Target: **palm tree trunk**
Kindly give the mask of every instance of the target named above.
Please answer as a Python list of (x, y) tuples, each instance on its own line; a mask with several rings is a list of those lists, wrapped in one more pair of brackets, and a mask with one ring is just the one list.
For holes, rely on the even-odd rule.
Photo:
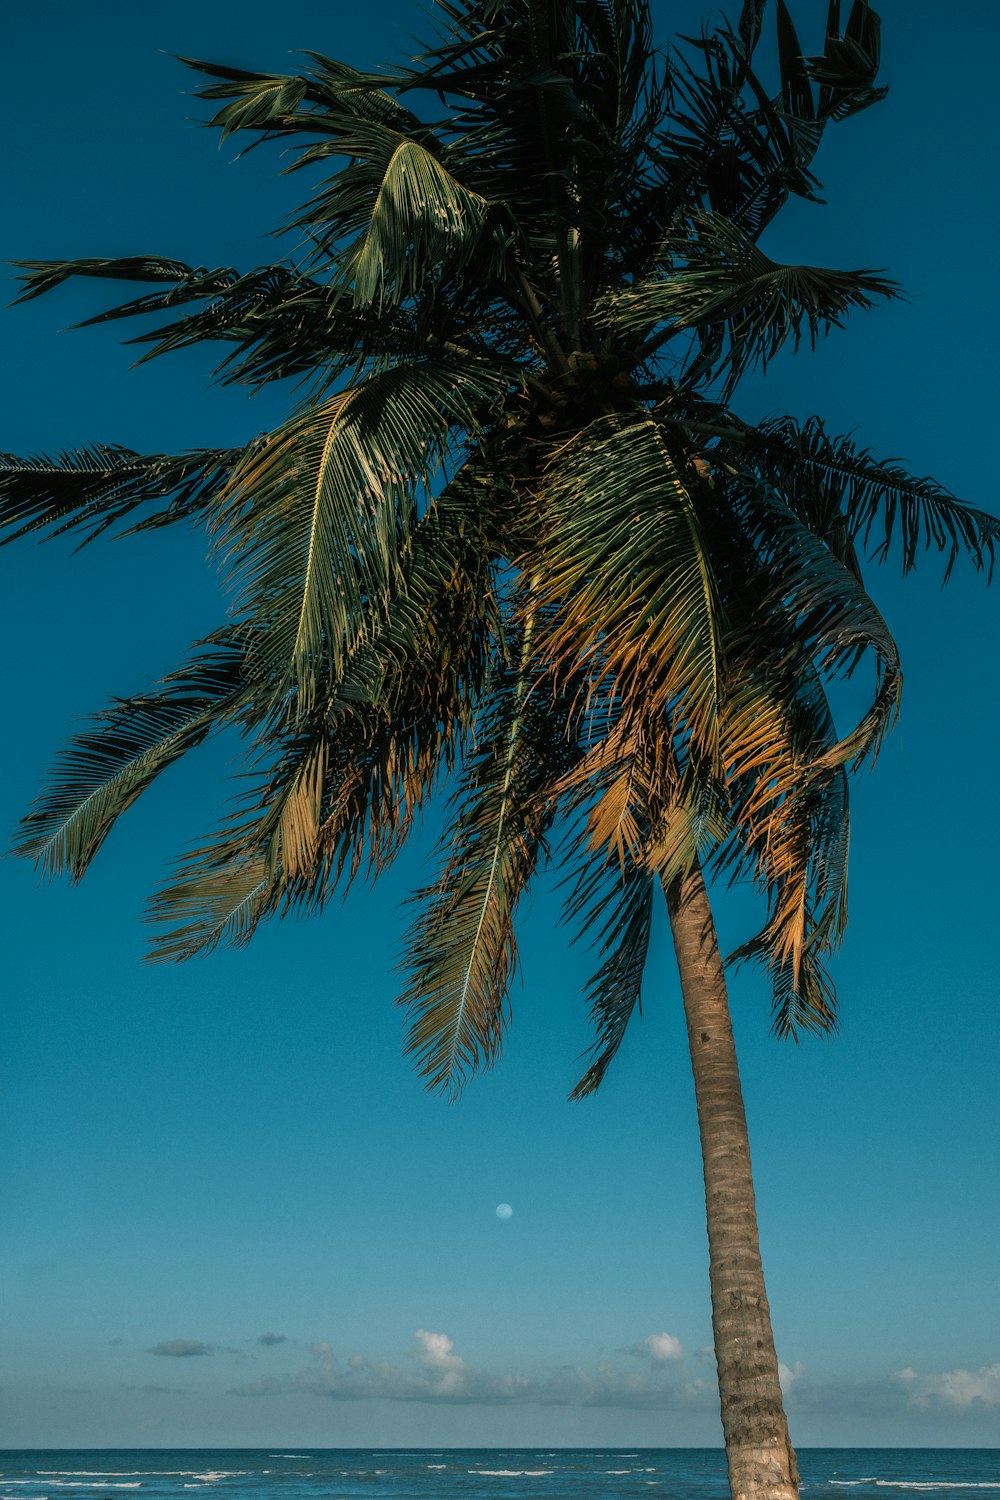
[(733, 1500), (797, 1500), (798, 1470), (783, 1408), (772, 1329), (761, 1264), (747, 1127), (721, 957), (705, 883), (699, 869), (665, 888), (687, 1023), (704, 1167), (713, 1325), (723, 1426)]

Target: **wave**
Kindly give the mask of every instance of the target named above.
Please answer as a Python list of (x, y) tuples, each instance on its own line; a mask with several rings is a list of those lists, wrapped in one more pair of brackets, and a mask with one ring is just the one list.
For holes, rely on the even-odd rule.
[(555, 1471), (551, 1469), (526, 1469), (520, 1470), (505, 1469), (501, 1470), (468, 1470), (467, 1473), (488, 1477), (534, 1477), (550, 1475)]
[(955, 1481), (933, 1480), (888, 1480), (871, 1476), (850, 1481), (846, 1480), (830, 1479), (830, 1484), (842, 1487), (853, 1487), (868, 1485), (915, 1490), (919, 1491), (945, 1489), (1000, 1489), (1000, 1481)]

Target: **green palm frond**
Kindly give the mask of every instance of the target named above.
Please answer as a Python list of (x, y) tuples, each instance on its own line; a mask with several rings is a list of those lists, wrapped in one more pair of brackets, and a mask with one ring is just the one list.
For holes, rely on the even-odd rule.
[(73, 327), (81, 328), (129, 318), (150, 316), (192, 303), (201, 303), (194, 312), (131, 338), (127, 343), (152, 345), (136, 363), (200, 343), (218, 341), (238, 345), (216, 369), (226, 383), (238, 381), (258, 386), (271, 380), (319, 372), (328, 383), (353, 364), (388, 355), (413, 355), (423, 351), (428, 339), (402, 311), (390, 306), (366, 307), (362, 313), (344, 301), (339, 289), (281, 265), (268, 265), (243, 274), (230, 266), (208, 270), (169, 260), (133, 259), (16, 263), (31, 268), (21, 279), (29, 285), (18, 301), (37, 296), (75, 276), (156, 283), (160, 289), (88, 317)]
[(694, 330), (703, 335), (701, 351), (694, 367), (701, 379), (728, 367), (732, 383), (748, 368), (765, 365), (788, 340), (796, 349), (805, 337), (811, 346), (833, 327), (840, 327), (850, 309), (870, 310), (876, 298), (897, 296), (895, 284), (869, 271), (839, 271), (810, 266), (781, 264), (770, 259), (734, 224), (719, 214), (695, 214), (667, 237), (662, 248), (662, 269), (652, 276), (607, 297), (595, 311), (603, 324), (629, 335), (647, 335), (647, 353), (676, 335)]
[(209, 953), (219, 946), (243, 946), (251, 940), (263, 918), (274, 908), (274, 882), (263, 860), (243, 856), (227, 866), (219, 866), (199, 879), (181, 880), (157, 893), (150, 904), (149, 917), (152, 922), (169, 921), (171, 932), (155, 936), (148, 955), (152, 962), (169, 962)]
[(641, 989), (651, 929), (656, 876), (647, 869), (629, 862), (623, 870), (617, 863), (609, 867), (600, 858), (584, 868), (567, 905), (566, 918), (579, 922), (583, 933), (590, 934), (597, 929), (596, 941), (606, 956), (588, 985), (587, 998), (595, 1039), (590, 1051), (592, 1062), (569, 1096), (576, 1101), (597, 1091), (620, 1046), (634, 1011), (641, 1010)]
[[(360, 313), (339, 297), (337, 290), (289, 273), (282, 267), (269, 266), (241, 276), (234, 272), (226, 285), (206, 288), (204, 305), (191, 313), (132, 338), (128, 343), (150, 345), (136, 363), (204, 342), (217, 341), (238, 346), (217, 365), (216, 374), (225, 384), (241, 383), (259, 387), (274, 380), (311, 376), (314, 386), (330, 387), (344, 372), (393, 355), (414, 357), (425, 351), (427, 342), (409, 318), (389, 306)], [(147, 298), (101, 316), (107, 318), (152, 312), (157, 298)], [(161, 305), (174, 305), (177, 300), (166, 294)]]
[[(181, 960), (225, 942), (247, 942), (261, 919), (292, 908), (316, 912), (363, 869), (377, 875), (395, 857), (428, 797), (466, 749), (500, 627), (490, 553), (475, 510), (480, 484), (473, 472), (462, 471), (418, 521), (404, 550), (400, 583), (382, 628), (368, 641), (358, 641), (347, 656), (340, 682), (310, 719), (296, 727), (279, 720), (258, 733), (258, 757), (273, 760), (213, 838), (186, 855), (172, 880), (154, 899), (150, 917), (159, 931), (153, 941), (153, 957)], [(239, 904), (240, 922), (229, 924), (230, 897)], [(253, 901), (244, 906), (242, 896), (253, 871)]]
[(16, 299), (15, 304), (28, 301), (51, 290), (76, 276), (158, 283), (182, 281), (192, 274), (192, 268), (183, 263), (159, 257), (130, 257), (126, 258), (84, 258), (68, 261), (49, 261), (19, 260), (11, 263), (23, 269), (23, 274), (18, 278), (25, 283), (25, 288)]
[(537, 866), (555, 810), (547, 785), (568, 751), (549, 712), (544, 694), (532, 694), (529, 678), (533, 627), (530, 617), (521, 630), (518, 665), (499, 672), (491, 687), (486, 719), (464, 769), (444, 847), (444, 866), (438, 883), (418, 893), (419, 913), (407, 937), (403, 966), (408, 981), (399, 1002), (411, 1012), (406, 1046), (431, 1088), (457, 1092), (465, 1078), (480, 1066), (489, 1067), (496, 1058), (508, 1022), (508, 993), (517, 963), (514, 917), (522, 895)]
[(393, 860), (428, 799), (473, 745), (475, 721), (501, 635), (501, 622), (491, 549), (475, 513), (478, 487), (474, 474), (461, 472), (415, 526), (404, 555), (402, 582), (390, 606), (386, 622), (374, 639), (356, 650), (340, 691), (356, 705), (352, 716), (340, 720), (331, 742), (330, 797), (317, 838), (316, 860), (308, 879), (288, 893), (292, 903), (317, 910), (346, 877), (349, 882), (363, 867), (375, 876)]
[(315, 66), (309, 74), (281, 75), (258, 73), (187, 57), (178, 58), (187, 66), (216, 80), (198, 90), (198, 97), (208, 100), (227, 100), (209, 123), (221, 131), (223, 138), (239, 130), (271, 133), (335, 130), (344, 118), (371, 120), (402, 129), (418, 124), (417, 118), (383, 87), (393, 79), (378, 73), (364, 73), (319, 53), (306, 51)]
[(394, 354), (415, 354), (424, 347), (412, 320), (393, 308), (368, 309), (361, 314), (343, 301), (336, 289), (277, 264), (244, 273), (226, 267), (208, 272), (191, 271), (166, 291), (155, 292), (83, 320), (80, 327), (131, 317), (151, 315), (197, 301), (202, 305), (183, 317), (135, 336), (127, 343), (152, 345), (136, 363), (200, 343), (218, 341), (239, 346), (216, 369), (226, 383), (238, 381), (258, 386), (272, 380), (319, 372), (328, 383), (357, 361)]
[(846, 436), (830, 436), (817, 416), (802, 421), (779, 415), (746, 432), (742, 451), (809, 526), (827, 541), (838, 531), (853, 543), (863, 544), (877, 563), (886, 560), (898, 544), (904, 574), (913, 570), (922, 551), (933, 550), (946, 554), (945, 579), (949, 577), (960, 554), (967, 554), (975, 567), (991, 576), (1000, 539), (1000, 520), (961, 501), (931, 478), (912, 476), (894, 460), (881, 460)]
[[(366, 229), (345, 264), (340, 276), (350, 284), (355, 308), (385, 301), (396, 304), (422, 291), (433, 268), (445, 261), (453, 272), (463, 267), (481, 239), (490, 209), (486, 200), (461, 185), (435, 156), (415, 139), (400, 138), (386, 164)], [(499, 257), (494, 257), (494, 270), (499, 270)]]
[(97, 445), (84, 449), (25, 458), (0, 453), (0, 544), (43, 530), (50, 538), (69, 532), (83, 532), (82, 547), (125, 520), (131, 523), (121, 534), (175, 524), (202, 514), (235, 468), (244, 450), (234, 449), (201, 450), (175, 456), (159, 454), (143, 455), (122, 447)]
[(79, 881), (116, 822), (163, 770), (246, 707), (255, 689), (247, 680), (245, 642), (238, 630), (224, 629), (199, 644), (199, 652), (189, 663), (163, 679), (155, 691), (119, 701), (96, 717), (96, 726), (76, 736), (53, 769), (47, 789), (23, 821), (14, 852), (34, 859), (49, 877), (65, 873)]
[(475, 431), (502, 394), (506, 380), (475, 360), (431, 360), (393, 366), (297, 415), (246, 455), (218, 496), (218, 549), (229, 558), (238, 589), (238, 611), (254, 625), (264, 670), (295, 681), (304, 708), (321, 699), (326, 676), (337, 682), (349, 647), (383, 621), (396, 581), (405, 539), (414, 521), (419, 493), (441, 473), (454, 432)]

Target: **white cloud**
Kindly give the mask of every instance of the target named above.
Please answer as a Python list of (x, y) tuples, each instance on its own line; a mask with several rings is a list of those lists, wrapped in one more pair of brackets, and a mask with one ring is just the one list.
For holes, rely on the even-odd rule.
[(912, 1403), (923, 1407), (936, 1401), (955, 1408), (968, 1408), (977, 1403), (987, 1407), (1000, 1406), (1000, 1363), (971, 1370), (960, 1368), (938, 1374), (922, 1375), (910, 1367), (898, 1372), (897, 1379), (905, 1383)]
[(652, 1334), (638, 1343), (629, 1347), (625, 1352), (640, 1357), (648, 1358), (655, 1363), (674, 1362), (683, 1359), (683, 1350), (680, 1340), (666, 1331)]
[(470, 1372), (463, 1359), (453, 1352), (453, 1340), (446, 1334), (417, 1329), (414, 1336), (421, 1350), (420, 1361), (432, 1377), (438, 1395), (454, 1395), (462, 1392)]
[(797, 1361), (794, 1366), (790, 1367), (784, 1363), (779, 1361), (778, 1369), (779, 1375), (779, 1382), (782, 1393), (787, 1395), (791, 1388), (805, 1374), (805, 1367), (802, 1363)]

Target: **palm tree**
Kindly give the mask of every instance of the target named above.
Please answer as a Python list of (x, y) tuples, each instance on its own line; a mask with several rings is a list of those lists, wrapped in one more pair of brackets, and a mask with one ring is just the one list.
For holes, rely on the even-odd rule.
[[(313, 173), (294, 263), (207, 271), (156, 257), (21, 263), (27, 299), (78, 275), (145, 283), (140, 296), (89, 321), (168, 314), (137, 336), (147, 358), (208, 340), (229, 345), (218, 374), (254, 387), (294, 378), (289, 419), (244, 449), (144, 455), (108, 445), (50, 458), (1, 460), (0, 516), (7, 533), (100, 533), (201, 521), (231, 573), (230, 619), (152, 692), (116, 702), (71, 744), (24, 825), (19, 846), (49, 873), (81, 877), (118, 818), (167, 765), (223, 728), (242, 735), (252, 787), (153, 900), (154, 956), (171, 960), (249, 939), (265, 916), (320, 908), (358, 873), (385, 869), (442, 783), (454, 788), (438, 879), (423, 892), (407, 946), (408, 1047), (431, 1088), (451, 1090), (496, 1058), (506, 1030), (519, 898), (554, 847), (570, 859), (568, 916), (603, 945), (588, 997), (597, 1039), (574, 1098), (598, 1088), (638, 1003), (657, 888), (669, 912), (688, 1027), (705, 1168), (713, 1318), (732, 1495), (790, 1497), (797, 1488), (760, 1261), (748, 1143), (722, 963), (703, 874), (753, 882), (767, 907), (761, 931), (739, 951), (769, 971), (777, 1035), (832, 1027), (836, 1001), (824, 964), (846, 925), (847, 771), (873, 756), (898, 707), (900, 676), (894, 641), (864, 586), (862, 559), (898, 551), (907, 570), (925, 546), (991, 566), (1000, 523), (807, 419), (745, 423), (731, 407), (739, 379), (895, 291), (880, 275), (777, 263), (757, 243), (789, 195), (815, 196), (812, 162), (827, 127), (877, 101), (878, 17), (857, 0), (844, 26), (832, 0), (822, 54), (805, 58), (784, 4), (777, 0), (777, 95), (754, 68), (766, 0), (662, 57), (654, 48), (647, 0), (435, 0), (443, 34), (406, 68), (366, 74), (314, 53), (301, 76), (271, 76), (196, 61), (220, 131), (300, 143), (293, 165)], [(827, 696), (832, 680), (867, 671), (871, 704), (853, 729), (838, 732)]]

